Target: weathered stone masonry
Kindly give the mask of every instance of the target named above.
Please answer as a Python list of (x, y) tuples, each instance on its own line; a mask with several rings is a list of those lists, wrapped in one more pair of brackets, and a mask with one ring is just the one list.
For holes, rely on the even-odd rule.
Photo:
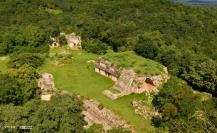
[(159, 87), (165, 82), (169, 79), (168, 73), (166, 68), (164, 68), (164, 73), (163, 71), (161, 75), (151, 76), (143, 76), (139, 75), (136, 73), (131, 69), (119, 68), (117, 67), (113, 64), (106, 60), (102, 59), (101, 59), (97, 61), (95, 69), (96, 72), (100, 73), (100, 74), (110, 78), (114, 81), (115, 81), (113, 88), (114, 88), (121, 92), (119, 94), (115, 94), (108, 90), (103, 91), (103, 94), (107, 96), (112, 99), (115, 99), (121, 96), (128, 95), (132, 93), (148, 93), (157, 91), (158, 86)]
[(84, 127), (89, 128), (93, 123), (100, 124), (102, 125), (104, 130), (109, 130), (113, 128), (123, 128), (131, 130), (132, 132), (133, 133), (135, 132), (134, 129), (123, 120), (122, 120), (116, 115), (111, 111), (105, 108), (99, 108), (99, 103), (93, 100), (84, 100), (84, 106), (86, 110), (81, 113), (85, 116), (85, 120), (88, 124), (88, 125)]
[(100, 73), (100, 74), (112, 79), (113, 81), (117, 81), (118, 78), (120, 74), (119, 73), (119, 72), (115, 66), (114, 66), (109, 62), (105, 60), (101, 60), (97, 62), (96, 63), (95, 71), (99, 73)]

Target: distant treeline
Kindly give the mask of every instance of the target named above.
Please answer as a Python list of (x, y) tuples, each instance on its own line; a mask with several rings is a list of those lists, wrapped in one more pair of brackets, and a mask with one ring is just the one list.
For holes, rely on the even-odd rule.
[(134, 50), (140, 55), (160, 62), (169, 68), (170, 73), (184, 79), (197, 90), (206, 91), (217, 95), (217, 51), (217, 9), (213, 8), (204, 8), (175, 4), (169, 1), (155, 0), (121, 0), (117, 1), (105, 0), (91, 0), (89, 1), (83, 0), (4, 0), (0, 2), (0, 54), (6, 54), (16, 52), (36, 52), (45, 53), (48, 51), (49, 37), (58, 35), (60, 31), (71, 32), (73, 31), (82, 36), (85, 50), (100, 54), (104, 54), (108, 48), (117, 51), (121, 51)]

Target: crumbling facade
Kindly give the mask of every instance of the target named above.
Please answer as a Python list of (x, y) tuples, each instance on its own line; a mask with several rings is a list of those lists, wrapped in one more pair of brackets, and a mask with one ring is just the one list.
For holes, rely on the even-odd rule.
[(81, 113), (85, 116), (85, 121), (89, 124), (84, 127), (89, 128), (92, 124), (96, 123), (97, 124), (101, 124), (104, 130), (109, 130), (113, 128), (124, 128), (132, 131), (132, 133), (136, 132), (134, 130), (134, 129), (123, 120), (122, 120), (116, 115), (111, 111), (103, 107), (99, 107), (100, 104), (95, 101), (91, 100), (84, 100), (84, 106), (86, 110)]
[(72, 49), (81, 49), (81, 37), (76, 35), (75, 33), (68, 34), (62, 33), (59, 34), (65, 36), (66, 39), (68, 44), (68, 47)]
[(50, 39), (51, 39), (52, 44), (50, 46), (51, 48), (60, 47), (59, 40), (56, 38), (51, 37)]
[(113, 81), (117, 81), (120, 74), (119, 75), (119, 70), (108, 61), (102, 59), (98, 61), (97, 60), (95, 70), (97, 73), (101, 73), (100, 74), (105, 76), (113, 80)]
[(103, 75), (112, 79), (115, 83), (113, 87), (114, 88), (121, 92), (119, 94), (115, 94), (108, 90), (106, 90), (102, 93), (105, 95), (111, 98), (111, 99), (115, 99), (121, 96), (128, 95), (132, 93), (149, 93), (157, 91), (157, 88), (162, 84), (168, 80), (168, 73), (166, 68), (164, 68), (164, 74), (160, 75), (152, 76), (141, 76), (134, 72), (134, 70), (130, 69), (118, 68), (108, 61), (103, 59), (100, 59), (96, 64), (95, 71)]
[(49, 101), (51, 97), (53, 94), (54, 89), (55, 87), (54, 82), (53, 75), (48, 73), (44, 73), (38, 80), (38, 86), (41, 90), (41, 100), (48, 101)]
[[(74, 50), (77, 50), (82, 48), (81, 45), (81, 37), (76, 35), (75, 33), (68, 34), (61, 32), (63, 33), (60, 33), (61, 36), (65, 36), (67, 43), (68, 47)], [(51, 37), (52, 44), (49, 46), (53, 48), (54, 47), (60, 47), (59, 38), (53, 38)]]

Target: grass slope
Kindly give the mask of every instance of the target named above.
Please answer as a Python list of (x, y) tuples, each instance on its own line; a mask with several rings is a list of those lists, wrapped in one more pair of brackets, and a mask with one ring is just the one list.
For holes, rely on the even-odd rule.
[(114, 64), (120, 67), (129, 68), (133, 68), (136, 73), (143, 75), (157, 75), (162, 74), (163, 70), (163, 66), (160, 64), (154, 61), (147, 59), (144, 58), (136, 55), (135, 53), (131, 51), (126, 51), (128, 52), (122, 52), (116, 53), (112, 52), (107, 54), (104, 56), (102, 57), (107, 60), (108, 60)]
[[(49, 59), (46, 60), (44, 65), (40, 68), (40, 72), (48, 72), (53, 74), (55, 79), (55, 84), (58, 89), (65, 90), (72, 92), (74, 92), (82, 96), (97, 100), (101, 103), (106, 107), (110, 109), (117, 114), (122, 118), (128, 121), (134, 126), (138, 133), (144, 133), (155, 132), (154, 127), (152, 127), (150, 121), (143, 118), (135, 114), (133, 109), (131, 105), (131, 102), (134, 98), (139, 99), (147, 98), (143, 95), (132, 95), (123, 97), (113, 101), (102, 94), (102, 91), (109, 88), (113, 86), (113, 81), (107, 78), (96, 73), (95, 73), (93, 64), (88, 63), (89, 60), (95, 60), (99, 57), (96, 55), (79, 51), (73, 51), (72, 54), (73, 54), (72, 63), (70, 64), (66, 64), (62, 66), (55, 66), (53, 65), (51, 60)], [(58, 52), (58, 49), (54, 49), (50, 52)]]

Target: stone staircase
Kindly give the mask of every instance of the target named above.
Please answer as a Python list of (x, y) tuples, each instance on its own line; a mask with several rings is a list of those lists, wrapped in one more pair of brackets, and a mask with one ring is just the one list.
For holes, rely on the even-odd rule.
[(125, 93), (131, 90), (130, 88), (132, 83), (133, 83), (134, 80), (136, 76), (136, 73), (132, 70), (123, 70), (121, 75), (117, 81), (114, 86), (114, 88), (116, 88), (120, 89), (120, 91)]

